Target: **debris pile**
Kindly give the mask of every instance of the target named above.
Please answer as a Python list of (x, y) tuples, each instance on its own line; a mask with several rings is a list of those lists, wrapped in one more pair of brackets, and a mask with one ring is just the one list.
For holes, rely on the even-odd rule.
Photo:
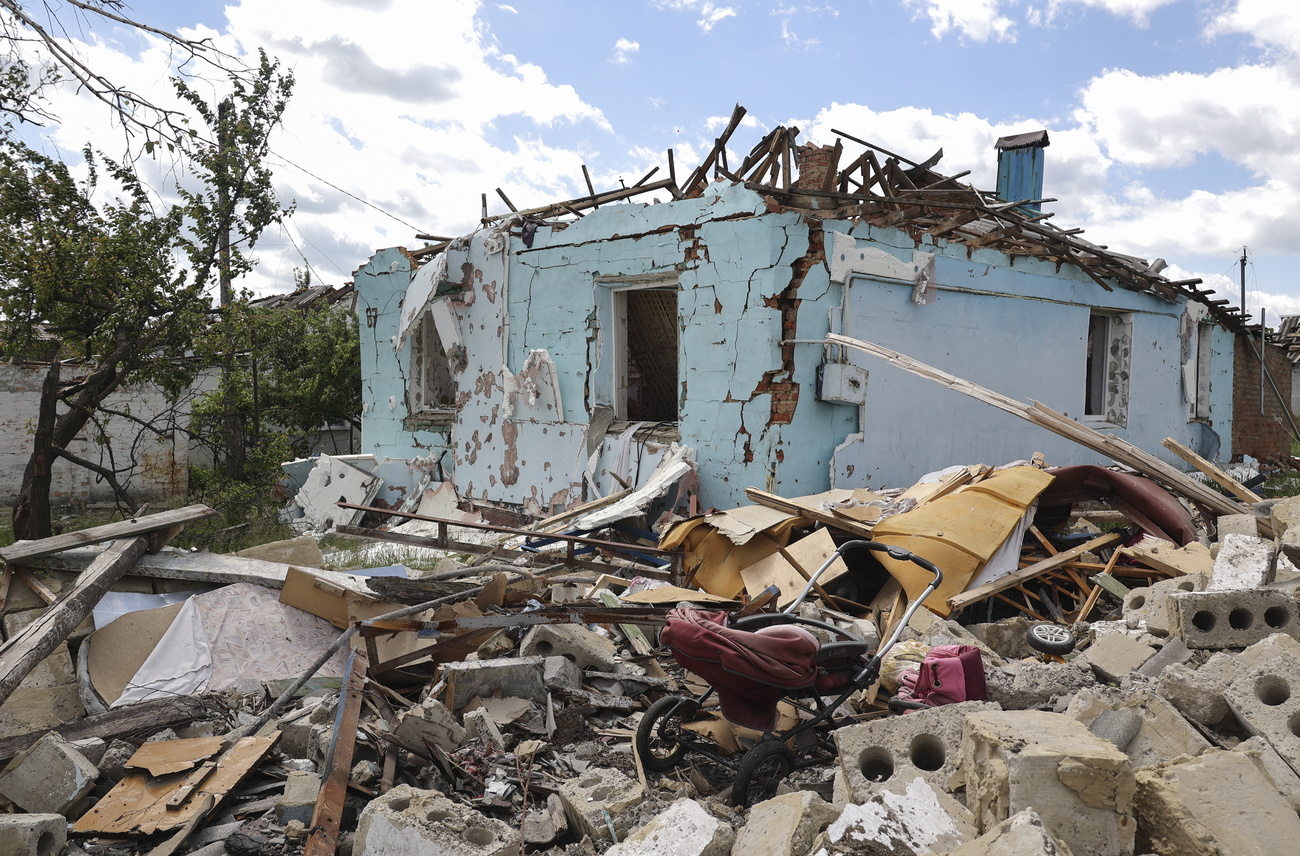
[[(1234, 492), (1242, 512), (1222, 516), (1142, 474), (1094, 467), (1056, 468), (1037, 458), (1004, 466), (954, 466), (902, 491), (839, 490), (804, 498), (749, 491), (755, 505), (675, 520), (644, 553), (624, 539), (613, 561), (571, 560), (568, 543), (504, 552), (511, 561), (448, 559), (427, 576), (328, 572), (309, 537), (258, 550), (260, 558), (188, 554), (163, 547), (181, 526), (212, 513), (201, 505), (1, 549), (5, 644), (0, 650), (0, 854), (337, 854), (813, 854), (1234, 854), (1287, 852), (1300, 837), (1300, 497), (1267, 502)], [(881, 682), (853, 688), (822, 743), (786, 742), (730, 721), (657, 635), (684, 602), (710, 615), (793, 615), (817, 631), (816, 649), (854, 659), (896, 639)], [(978, 648), (986, 697), (939, 705), (889, 705), (908, 669), (945, 644)], [(794, 731), (814, 713), (789, 696), (777, 705), (776, 735)], [(910, 551), (943, 569), (939, 589), (922, 601), (927, 581), (899, 558)], [(841, 551), (851, 539), (870, 539), (889, 551)], [(735, 792), (738, 778), (759, 784), (760, 799)], [(804, 758), (769, 776), (761, 761)], [(377, 520), (396, 523), (391, 509), (372, 508)]]

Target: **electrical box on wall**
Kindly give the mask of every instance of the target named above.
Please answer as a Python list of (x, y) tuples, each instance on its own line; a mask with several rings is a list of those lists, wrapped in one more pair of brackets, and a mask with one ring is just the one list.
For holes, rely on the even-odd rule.
[(847, 363), (822, 363), (818, 369), (818, 399), (824, 402), (853, 405), (858, 406), (864, 404), (868, 375), (868, 371), (862, 367)]

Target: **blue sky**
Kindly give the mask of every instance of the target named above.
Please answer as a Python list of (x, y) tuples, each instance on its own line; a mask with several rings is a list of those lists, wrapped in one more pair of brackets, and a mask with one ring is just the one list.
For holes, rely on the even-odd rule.
[[(1119, 251), (1169, 260), (1171, 278), (1198, 276), (1237, 303), (1237, 259), (1247, 246), (1248, 309), (1255, 315), (1300, 314), (1300, 278), (1294, 271), (1300, 240), (1300, 4), (1276, 0), (863, 0), (814, 3), (550, 0), (483, 3), (461, 0), (251, 0), (227, 3), (135, 0), (128, 14), (153, 25), (210, 37), (233, 52), (251, 54), (260, 46), (295, 70), (299, 82), (283, 130), (273, 145), (278, 190), (298, 212), (258, 253), (262, 263), (247, 284), (259, 292), (290, 289), (294, 267), (310, 267), (318, 281), (341, 283), (380, 246), (417, 246), (414, 232), (457, 235), (475, 228), (484, 192), (493, 214), (505, 209), (494, 191), (500, 186), (521, 209), (586, 193), (580, 166), (586, 163), (599, 190), (666, 166), (665, 149), (674, 148), (679, 172), (696, 166), (737, 102), (750, 111), (732, 146), (740, 157), (775, 124), (798, 125), (807, 141), (832, 142), (832, 127), (918, 160), (944, 148), (940, 169), (987, 188), (994, 185), (995, 139), (1004, 134), (1048, 128), (1046, 191), (1057, 226), (1085, 228), (1085, 237)], [(77, 49), (145, 91), (166, 91), (167, 55), (149, 40), (91, 20)], [(55, 103), (63, 125), (41, 129), (42, 144), (73, 159), (86, 140), (113, 140), (101, 108), (67, 91)]]

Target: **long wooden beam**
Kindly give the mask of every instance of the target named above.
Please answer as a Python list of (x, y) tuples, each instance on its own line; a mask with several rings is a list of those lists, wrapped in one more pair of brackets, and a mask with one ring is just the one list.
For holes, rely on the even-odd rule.
[(219, 512), (202, 504), (198, 504), (160, 512), (33, 541), (22, 541), (0, 549), (0, 563), (19, 564), (24, 560), (46, 556), (74, 548), (146, 534), (214, 517)]
[(1063, 566), (1082, 555), (1109, 545), (1121, 540), (1119, 533), (1108, 533), (1069, 550), (1061, 552), (1027, 567), (1007, 574), (981, 586), (968, 590), (950, 598), (949, 603), (953, 612), (1009, 589)]
[(833, 333), (826, 336), (826, 343), (847, 347), (881, 358), (901, 369), (943, 385), (1035, 424), (1128, 466), (1219, 514), (1254, 514), (1253, 508), (1223, 495), (1207, 486), (1188, 477), (1176, 468), (1114, 435), (1102, 434), (1037, 402), (1029, 405), (913, 359), (903, 354), (880, 345)]

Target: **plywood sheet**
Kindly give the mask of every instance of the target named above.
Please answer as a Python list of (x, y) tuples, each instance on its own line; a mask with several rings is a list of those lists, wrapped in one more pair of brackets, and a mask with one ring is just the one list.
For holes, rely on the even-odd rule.
[(219, 803), (263, 758), (279, 737), (279, 731), (266, 736), (243, 738), (223, 754), (209, 775), (176, 808), (168, 808), (168, 802), (182, 789), (191, 784), (189, 772), (179, 772), (157, 777), (138, 771), (129, 773), (72, 826), (73, 833), (96, 833), (108, 835), (148, 835), (180, 828), (211, 805)]
[(106, 705), (112, 705), (122, 694), (133, 677), (152, 652), (184, 604), (178, 603), (167, 606), (127, 613), (95, 632), (88, 638), (87, 667), (92, 687)]
[[(808, 579), (796, 569), (791, 559), (811, 577), (837, 549), (828, 529), (820, 529), (812, 534), (789, 545), (784, 554), (777, 552), (742, 570), (741, 575), (750, 598), (755, 597), (770, 585), (776, 585), (781, 593), (777, 604), (782, 608), (793, 602), (806, 585)], [(819, 585), (825, 585), (849, 570), (842, 558), (837, 558), (818, 580)]]

